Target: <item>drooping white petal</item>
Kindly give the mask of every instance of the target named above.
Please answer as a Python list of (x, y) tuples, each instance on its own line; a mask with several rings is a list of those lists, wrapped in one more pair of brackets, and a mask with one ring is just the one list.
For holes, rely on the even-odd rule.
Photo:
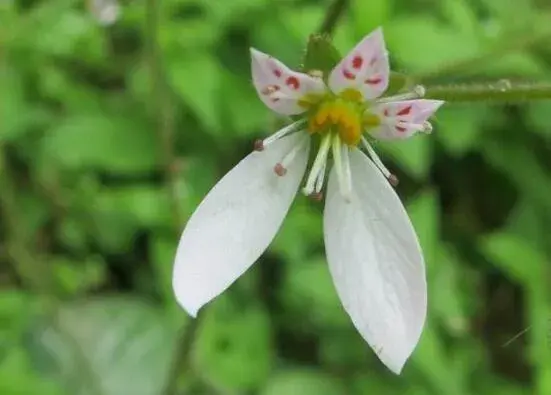
[(360, 150), (354, 149), (350, 153), (350, 163), (353, 189), (349, 203), (341, 196), (334, 168), (330, 175), (324, 215), (324, 227), (326, 254), (337, 291), (345, 309), (359, 332), (389, 369), (398, 374), (418, 342), (425, 321), (427, 302), (425, 273), (423, 257), (415, 232), (404, 208), (392, 187), (371, 161)]
[(375, 138), (383, 140), (401, 139), (405, 139), (424, 129), (424, 122), (445, 102), (438, 100), (431, 100), (419, 99), (417, 100), (411, 100), (383, 103), (379, 103), (373, 106), (370, 110), (378, 116), (381, 120), (381, 125), (370, 132)]
[(326, 90), (325, 84), (321, 78), (313, 77), (307, 74), (293, 71), (280, 61), (270, 56), (255, 49), (251, 48), (252, 68), (253, 83), (261, 99), (270, 109), (281, 114), (288, 115), (295, 115), (303, 112), (307, 109), (299, 105), (299, 100), (308, 94), (323, 94)]
[[(283, 138), (273, 143), (263, 151), (251, 153), (221, 179), (207, 195), (189, 220), (180, 239), (173, 269), (173, 288), (178, 302), (190, 315), (195, 316), (199, 309), (226, 289), (257, 260), (272, 240), (279, 228), (295, 196), (305, 170), (309, 151), (309, 142), (304, 134), (298, 133)], [(283, 159), (297, 144), (302, 144), (293, 161), (288, 164), (286, 175), (281, 177), (274, 174), (274, 165)]]
[(385, 46), (382, 29), (378, 28), (367, 36), (358, 44), (349, 53), (334, 69), (331, 73), (329, 79), (329, 86), (332, 91), (337, 94), (348, 88), (356, 89), (362, 93), (364, 99), (373, 99), (379, 97), (388, 88), (390, 70), (387, 51)]

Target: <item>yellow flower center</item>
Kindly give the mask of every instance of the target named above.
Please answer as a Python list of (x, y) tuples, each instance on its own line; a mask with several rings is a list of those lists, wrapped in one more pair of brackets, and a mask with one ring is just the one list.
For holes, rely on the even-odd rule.
[(353, 89), (347, 89), (337, 96), (330, 94), (322, 96), (306, 96), (299, 102), (301, 106), (308, 109), (308, 130), (311, 134), (318, 133), (322, 134), (332, 131), (336, 132), (344, 143), (351, 146), (355, 146), (360, 142), (361, 136), (365, 128), (379, 125), (380, 121), (376, 115), (369, 112), (360, 92)]

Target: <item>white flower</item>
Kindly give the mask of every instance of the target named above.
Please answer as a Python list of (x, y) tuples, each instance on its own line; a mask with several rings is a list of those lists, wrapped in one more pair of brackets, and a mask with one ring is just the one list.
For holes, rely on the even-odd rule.
[(97, 21), (100, 25), (105, 26), (109, 26), (114, 24), (118, 19), (120, 15), (120, 7), (117, 0), (88, 0), (88, 6), (90, 11), (92, 15)]
[(319, 149), (302, 189), (305, 194), (320, 197), (331, 155), (333, 164), (329, 172), (324, 215), (325, 247), (330, 270), (340, 299), (356, 328), (388, 368), (398, 374), (418, 342), (425, 321), (427, 298), (424, 262), (418, 240), (405, 210), (390, 183), (397, 180), (380, 161), (364, 135), (383, 140), (408, 138), (417, 132), (429, 132), (431, 127), (427, 120), (443, 102), (417, 99), (423, 95), (423, 88), (396, 96), (377, 99), (386, 91), (389, 81), (389, 63), (381, 29), (377, 29), (361, 41), (332, 71), (327, 86), (318, 71), (307, 74), (292, 71), (281, 62), (251, 48), (253, 81), (261, 100), (275, 112), (286, 115), (304, 114), (303, 118), (262, 141), (257, 142), (255, 150), (232, 169), (209, 193), (189, 220), (179, 243), (173, 274), (173, 286), (178, 302), (192, 317), (203, 306), (226, 289), (257, 260), (275, 236), (296, 194), (307, 168), (311, 138), (320, 138)]

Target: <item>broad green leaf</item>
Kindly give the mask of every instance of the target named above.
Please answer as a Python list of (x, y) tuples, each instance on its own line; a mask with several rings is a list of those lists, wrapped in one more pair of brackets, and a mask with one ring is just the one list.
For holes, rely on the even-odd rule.
[(322, 203), (315, 203), (303, 196), (299, 195), (290, 210), (275, 238), (271, 244), (270, 249), (283, 256), (290, 265), (300, 265), (309, 255), (309, 249), (313, 246), (322, 246), (323, 242), (322, 223)]
[(271, 369), (272, 361), (272, 332), (268, 315), (258, 306), (253, 304), (247, 305), (235, 303), (230, 299), (229, 295), (223, 295), (201, 313), (205, 315), (197, 333), (194, 354), (194, 360), (198, 370), (207, 380), (217, 387), (237, 391), (257, 389), (264, 383)]
[(327, 326), (332, 327), (351, 327), (350, 320), (344, 310), (336, 292), (330, 272), (325, 257), (321, 257), (301, 262), (292, 266), (285, 274), (284, 284), (280, 296), (284, 304), (286, 313), (301, 319), (296, 323), (316, 328)]
[[(387, 154), (408, 174), (418, 179), (423, 179), (427, 176), (432, 160), (432, 147), (431, 136), (419, 134), (409, 139), (400, 141), (380, 142), (376, 143), (374, 148)], [(392, 172), (392, 164), (385, 160), (385, 164)]]
[(493, 264), (505, 273), (508, 277), (528, 286), (534, 282), (538, 282), (541, 268), (547, 261), (545, 256), (536, 246), (529, 243), (514, 235), (507, 233), (497, 233), (486, 237), (481, 242), (481, 247)]
[[(216, 60), (209, 52), (204, 53), (198, 53), (193, 56), (179, 56), (168, 60), (167, 68), (167, 72), (170, 84), (185, 104), (193, 111), (195, 115), (207, 129), (216, 134), (223, 133), (221, 121), (220, 107), (225, 99), (220, 95), (221, 73), (220, 66)], [(184, 130), (183, 133), (198, 133), (194, 130)]]
[(63, 256), (53, 256), (48, 259), (57, 288), (59, 293), (65, 296), (70, 296), (74, 297), (100, 285), (105, 281), (106, 275), (106, 268), (104, 260), (99, 257), (91, 256), (83, 260), (78, 261), (69, 259)]
[(122, 394), (157, 395), (164, 389), (175, 347), (175, 330), (159, 310), (144, 302), (134, 299), (118, 297), (105, 297), (100, 299), (92, 299), (62, 306), (51, 319), (44, 322), (42, 327), (33, 326), (33, 341), (30, 345), (38, 369), (63, 383), (64, 387), (73, 395), (118, 395)]
[(466, 36), (452, 29), (429, 16), (414, 16), (396, 18), (385, 27), (385, 37), (389, 48), (394, 59), (398, 59), (410, 72), (426, 72), (462, 59), (470, 58), (479, 53), (480, 45), (474, 38)]
[(169, 192), (163, 186), (151, 186), (144, 184), (137, 186), (124, 187), (116, 188), (105, 188), (99, 193), (95, 202), (97, 208), (107, 211), (111, 211), (123, 214), (134, 220), (137, 226), (144, 227), (161, 227), (171, 221), (171, 204), (169, 200)]
[(298, 369), (283, 371), (274, 375), (269, 381), (267, 385), (260, 394), (262, 395), (340, 395), (347, 393), (345, 388), (339, 380), (328, 375), (314, 370)]
[(354, 29), (358, 38), (366, 35), (376, 28), (384, 24), (388, 19), (394, 7), (395, 0), (372, 0), (368, 1), (362, 0), (352, 0), (350, 6), (350, 14), (353, 20)]
[(551, 123), (549, 114), (551, 113), (551, 103), (547, 101), (543, 101), (541, 102), (533, 102), (529, 103), (526, 107), (526, 114), (527, 120), (532, 129), (543, 137), (547, 139), (551, 139)]
[[(246, 138), (267, 136), (270, 132), (268, 129), (269, 121), (272, 116), (269, 111), (259, 98), (253, 84), (247, 79), (240, 78), (229, 72), (224, 71), (222, 74), (222, 83), (221, 90), (224, 101), (221, 107), (221, 112), (224, 120), (225, 130), (224, 138), (230, 139), (234, 136), (242, 136)], [(227, 133), (232, 130), (235, 133)]]
[(415, 199), (408, 203), (407, 210), (419, 238), (427, 266), (429, 266), (429, 270), (434, 266), (440, 265), (436, 260), (436, 253), (439, 243), (440, 233), (440, 206), (437, 194), (433, 191), (428, 190), (415, 197)]
[(101, 170), (110, 173), (137, 173), (150, 172), (156, 168), (159, 154), (157, 134), (152, 126), (139, 115), (134, 113), (132, 117), (128, 114), (115, 115), (99, 114), (86, 114), (67, 117), (63, 122), (57, 125), (44, 136), (41, 143), (42, 155), (49, 160), (56, 162), (65, 167), (78, 169), (89, 168)]
[(461, 155), (480, 144), (479, 137), (483, 131), (484, 127), (490, 123), (494, 119), (500, 116), (496, 109), (478, 106), (454, 105), (448, 104), (438, 111), (434, 119), (433, 124), (435, 127), (435, 138), (441, 140), (448, 150), (455, 155)]

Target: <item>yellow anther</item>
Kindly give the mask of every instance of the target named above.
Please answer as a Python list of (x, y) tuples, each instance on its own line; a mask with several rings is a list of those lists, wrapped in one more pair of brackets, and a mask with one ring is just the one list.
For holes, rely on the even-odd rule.
[(363, 96), (361, 92), (357, 90), (352, 88), (348, 88), (341, 92), (339, 96), (348, 101), (358, 102), (362, 102), (364, 101)]
[(367, 127), (371, 128), (379, 126), (381, 124), (381, 120), (380, 117), (372, 113), (368, 112), (366, 112), (363, 116), (363, 123), (365, 127)]
[(298, 105), (303, 108), (308, 110), (309, 109), (310, 109), (319, 103), (324, 99), (325, 95), (323, 94), (314, 94), (310, 93), (301, 97), (298, 101)]

